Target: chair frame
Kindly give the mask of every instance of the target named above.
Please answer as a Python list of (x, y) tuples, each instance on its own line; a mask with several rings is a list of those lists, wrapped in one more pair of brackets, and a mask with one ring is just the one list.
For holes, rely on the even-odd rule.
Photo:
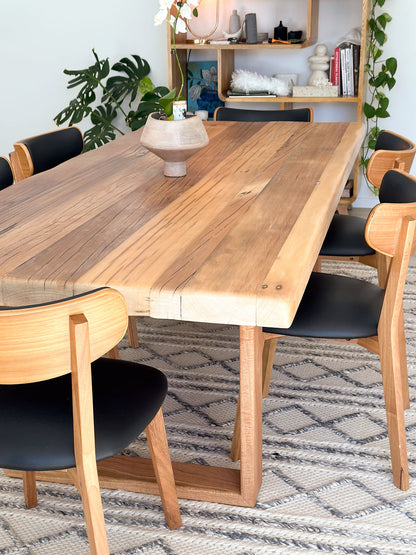
[[(123, 337), (127, 326), (127, 311), (124, 299), (118, 291), (110, 288), (103, 288), (94, 292), (58, 302), (24, 308), (0, 309), (0, 329), (5, 330), (6, 326), (15, 331), (7, 332), (0, 345), (0, 384), (37, 382), (71, 372), (74, 432), (74, 448), (76, 467), (66, 470), (81, 495), (91, 553), (101, 555), (109, 553), (102, 506), (95, 453), (91, 366), (91, 362), (104, 354)], [(163, 419), (162, 410), (160, 409), (145, 431), (147, 437), (167, 523), (171, 529), (181, 526), (181, 519)], [(37, 504), (35, 471), (23, 471), (23, 484), (26, 507), (31, 508)], [(25, 336), (25, 342), (16, 340)]]
[[(17, 182), (27, 178), (34, 174), (34, 168), (33, 161), (28, 148), (22, 141), (20, 141), (13, 144), (14, 150), (9, 155), (13, 173)], [(40, 134), (24, 139), (25, 140), (43, 136), (62, 131), (70, 128), (66, 128), (56, 129), (50, 132)], [(82, 131), (77, 127), (72, 125), (72, 128), (78, 129), (82, 138)]]
[[(375, 187), (379, 189), (383, 178), (386, 172), (393, 169), (401, 170), (405, 172), (409, 172), (413, 162), (416, 152), (416, 145), (408, 139), (389, 130), (388, 133), (397, 137), (408, 143), (412, 147), (407, 150), (391, 150), (379, 149), (374, 151), (368, 163), (366, 170), (366, 175), (369, 182)], [(332, 260), (358, 262), (373, 267), (378, 271), (379, 284), (382, 288), (386, 280), (388, 269), (388, 262), (384, 256), (376, 252), (375, 254), (364, 256), (319, 256), (316, 266), (316, 271), (320, 271), (320, 260)]]
[[(385, 286), (385, 295), (376, 336), (356, 339), (336, 340), (357, 344), (376, 354), (380, 357), (391, 461), (394, 485), (402, 490), (407, 490), (409, 486), (409, 478), (405, 431), (404, 410), (410, 406), (407, 367), (403, 309), (403, 293), (410, 256), (416, 251), (416, 203), (404, 204), (383, 203), (376, 206), (369, 215), (366, 227), (366, 239), (369, 245), (389, 260)], [(263, 333), (263, 351), (262, 388), (263, 398), (267, 397), (268, 393), (277, 341), (281, 334)], [(238, 404), (231, 453), (232, 460), (238, 460), (240, 456), (240, 413)]]

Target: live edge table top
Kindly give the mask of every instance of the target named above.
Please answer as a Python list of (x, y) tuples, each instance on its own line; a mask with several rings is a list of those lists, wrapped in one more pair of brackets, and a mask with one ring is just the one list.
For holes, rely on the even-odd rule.
[(180, 178), (164, 178), (162, 161), (140, 145), (140, 131), (129, 134), (98, 149), (79, 156), (53, 169), (15, 184), (1, 192), (0, 243), (0, 303), (4, 305), (24, 305), (59, 299), (107, 285), (118, 289), (125, 297), (130, 315), (253, 326), (290, 326), (326, 232), (364, 137), (364, 127), (358, 123), (297, 123), (287, 122), (251, 123), (209, 122), (206, 126), (210, 141), (208, 146), (187, 161), (187, 176)]

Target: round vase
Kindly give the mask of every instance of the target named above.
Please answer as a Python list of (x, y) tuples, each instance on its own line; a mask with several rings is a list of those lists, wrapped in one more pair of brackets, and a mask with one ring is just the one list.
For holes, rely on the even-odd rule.
[(186, 175), (186, 160), (209, 143), (209, 139), (201, 119), (195, 115), (188, 116), (182, 120), (171, 120), (161, 119), (164, 114), (156, 113), (150, 114), (144, 127), (141, 138), (141, 144), (164, 161), (164, 175), (170, 177), (180, 177)]

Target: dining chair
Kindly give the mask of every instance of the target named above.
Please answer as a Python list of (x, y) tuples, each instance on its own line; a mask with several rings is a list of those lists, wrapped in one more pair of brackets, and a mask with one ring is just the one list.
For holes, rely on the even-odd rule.
[(50, 169), (78, 155), (82, 152), (84, 144), (81, 131), (76, 127), (67, 127), (20, 140), (14, 144), (14, 152), (11, 153), (11, 163), (16, 177), (16, 181), (18, 181)]
[[(377, 254), (367, 243), (364, 236), (366, 223), (366, 219), (355, 216), (336, 214), (332, 220), (320, 251), (320, 257), (327, 259), (357, 261), (373, 267), (377, 268), (381, 282), (385, 279), (385, 258)], [(379, 188), (384, 174), (391, 169), (401, 169), (409, 173), (416, 151), (416, 145), (407, 139), (390, 131), (382, 131), (376, 141), (375, 150), (370, 159), (366, 171), (368, 180), (374, 187)], [(395, 197), (390, 195), (388, 202), (406, 202), (409, 195), (413, 198), (411, 191), (400, 190)], [(383, 202), (383, 195), (379, 194), (379, 200)], [(409, 187), (413, 187), (413, 183), (409, 183)]]
[(4, 157), (0, 156), (0, 190), (4, 189), (13, 184), (14, 178), (12, 170), (8, 159)]
[[(380, 187), (380, 194), (385, 200), (373, 209), (368, 217), (365, 232), (366, 241), (376, 252), (380, 252), (389, 259), (389, 269), (384, 288), (359, 279), (337, 275), (316, 272), (312, 273), (291, 327), (286, 329), (269, 327), (263, 327), (264, 348), (263, 353), (263, 397), (267, 397), (273, 363), (273, 355), (278, 337), (289, 336), (346, 341), (357, 344), (380, 356), (383, 387), (394, 484), (403, 491), (409, 488), (409, 481), (404, 418), (404, 409), (409, 407), (409, 397), (403, 313), (403, 294), (409, 258), (416, 250), (416, 178), (401, 170), (390, 170), (385, 174)], [(240, 425), (238, 408), (231, 455), (234, 461), (240, 457)], [(413, 192), (404, 203), (390, 202), (390, 197), (394, 198), (398, 189), (405, 189)]]
[(65, 469), (81, 494), (91, 554), (109, 554), (98, 479), (96, 462), (118, 454), (145, 429), (167, 523), (171, 529), (181, 526), (181, 520), (161, 407), (167, 392), (167, 379), (159, 370), (146, 365), (101, 357), (124, 336), (127, 324), (127, 311), (124, 299), (118, 291), (110, 288), (102, 288), (91, 292), (60, 301), (25, 307), (0, 309), (0, 468), (23, 471), (23, 484), (26, 506), (30, 508), (37, 505), (36, 472)]
[[(10, 154), (13, 170), (18, 181), (50, 169), (82, 153), (84, 145), (82, 132), (76, 126), (71, 126), (38, 135), (21, 140), (14, 144), (14, 151)], [(127, 332), (130, 346), (136, 348), (138, 344), (136, 321), (134, 317), (129, 317), (128, 328)]]
[(224, 107), (218, 107), (215, 111), (213, 117), (214, 121), (242, 121), (249, 122), (284, 121), (313, 122), (313, 110), (310, 108), (293, 109), (283, 110), (265, 110), (239, 109)]

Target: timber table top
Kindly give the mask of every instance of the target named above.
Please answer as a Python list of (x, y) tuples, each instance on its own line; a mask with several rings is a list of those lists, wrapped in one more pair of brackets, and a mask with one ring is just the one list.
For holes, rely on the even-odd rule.
[(98, 149), (79, 156), (53, 169), (20, 182), (0, 192), (2, 211), (0, 221), (0, 302), (4, 305), (21, 305), (54, 300), (107, 285), (117, 288), (125, 296), (130, 315), (252, 326), (290, 326), (326, 232), (364, 136), (364, 127), (358, 123), (302, 123), (284, 122), (254, 123), (208, 122), (209, 145), (187, 161), (187, 176), (180, 178), (164, 178), (162, 161), (140, 145), (140, 131), (129, 134)]

